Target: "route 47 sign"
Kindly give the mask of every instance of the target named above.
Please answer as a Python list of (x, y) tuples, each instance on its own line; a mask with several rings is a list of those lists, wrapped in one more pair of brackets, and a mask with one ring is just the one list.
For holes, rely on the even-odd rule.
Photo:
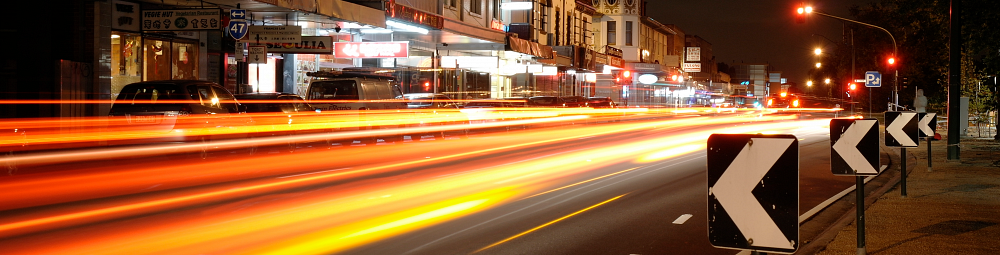
[(798, 140), (792, 135), (712, 134), (707, 142), (708, 212), (708, 236), (710, 242), (714, 247), (782, 253), (794, 253), (799, 245), (798, 215), (799, 201), (799, 159)]
[(248, 31), (248, 24), (245, 20), (246, 11), (242, 9), (231, 9), (230, 14), (231, 20), (227, 26), (227, 30), (230, 35), (236, 40), (240, 40), (245, 37)]

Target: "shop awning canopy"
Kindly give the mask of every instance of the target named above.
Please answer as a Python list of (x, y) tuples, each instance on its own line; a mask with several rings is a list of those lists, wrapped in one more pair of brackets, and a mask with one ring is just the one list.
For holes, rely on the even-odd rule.
[(544, 45), (534, 42), (514, 37), (507, 36), (506, 41), (506, 45), (505, 49), (509, 51), (513, 51), (526, 54), (535, 56), (539, 58), (546, 59), (553, 59), (553, 51), (551, 46)]
[(319, 23), (333, 23), (337, 21), (352, 22), (383, 28), (385, 27), (385, 11), (341, 0), (222, 0), (204, 1), (176, 0), (138, 0), (142, 2), (164, 6), (187, 8), (221, 8), (225, 12), (230, 9), (235, 9), (237, 5), (254, 15), (255, 20), (268, 20), (275, 23), (280, 24), (308, 21)]

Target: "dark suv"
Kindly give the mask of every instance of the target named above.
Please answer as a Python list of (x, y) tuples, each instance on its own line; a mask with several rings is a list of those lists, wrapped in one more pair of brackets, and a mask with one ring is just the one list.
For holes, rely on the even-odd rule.
[(112, 118), (121, 118), (117, 125), (112, 126), (111, 130), (134, 132), (141, 131), (145, 135), (139, 139), (144, 142), (174, 142), (196, 140), (208, 140), (247, 137), (247, 134), (236, 131), (240, 127), (253, 124), (250, 118), (241, 114), (245, 109), (228, 90), (217, 84), (205, 81), (191, 80), (167, 80), (142, 82), (126, 85), (115, 99), (109, 114)]

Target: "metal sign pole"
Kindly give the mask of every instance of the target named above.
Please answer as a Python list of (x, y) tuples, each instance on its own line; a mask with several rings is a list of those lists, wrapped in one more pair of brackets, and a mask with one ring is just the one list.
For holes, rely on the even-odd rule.
[(857, 254), (862, 255), (866, 254), (865, 220), (864, 215), (864, 199), (865, 195), (864, 188), (864, 176), (858, 175), (856, 178), (856, 202), (857, 206), (856, 210), (857, 218)]
[(931, 142), (933, 139), (933, 135), (926, 137), (927, 141), (927, 172), (932, 172), (932, 163), (931, 158), (932, 158), (931, 146)]
[(906, 169), (906, 147), (901, 147), (901, 196), (905, 198), (906, 196), (907, 198), (906, 183), (906, 178), (907, 174)]

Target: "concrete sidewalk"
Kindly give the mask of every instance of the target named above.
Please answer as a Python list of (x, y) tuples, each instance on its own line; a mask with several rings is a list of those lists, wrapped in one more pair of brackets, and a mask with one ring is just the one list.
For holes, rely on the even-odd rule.
[[(1000, 143), (992, 140), (962, 139), (961, 144), (961, 160), (947, 161), (946, 137), (932, 144), (932, 172), (928, 172), (926, 141), (921, 141), (920, 148), (907, 148), (907, 197), (901, 197), (898, 183), (866, 208), (866, 254), (1000, 254)], [(857, 225), (853, 222), (841, 229), (819, 254), (857, 254)], [(891, 171), (898, 171), (900, 164), (893, 164)], [(895, 155), (899, 155), (899, 149), (894, 149)]]

